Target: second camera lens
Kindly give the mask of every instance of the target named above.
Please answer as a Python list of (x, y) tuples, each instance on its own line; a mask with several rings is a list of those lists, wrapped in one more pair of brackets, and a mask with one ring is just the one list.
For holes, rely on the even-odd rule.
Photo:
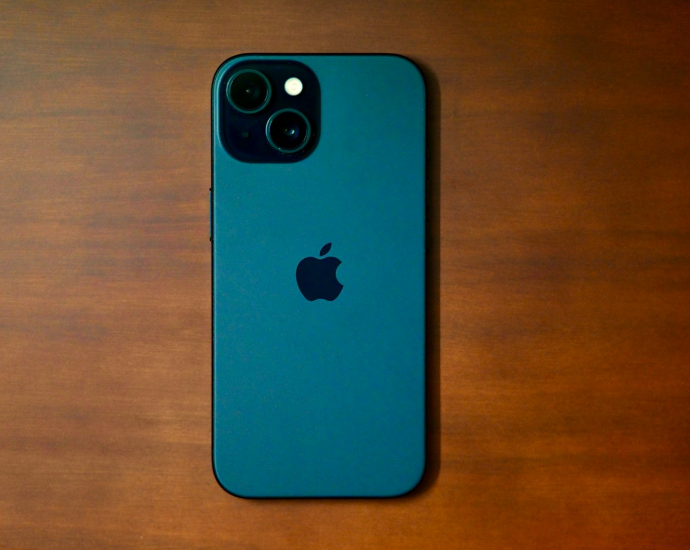
[(311, 135), (311, 126), (305, 115), (298, 111), (291, 109), (283, 109), (273, 114), (268, 121), (266, 131), (269, 143), (278, 150), (284, 153), (294, 153), (301, 150), (306, 146)]
[(249, 114), (258, 112), (266, 106), (271, 96), (271, 87), (269, 82), (265, 75), (258, 71), (251, 69), (246, 69), (237, 72), (232, 76), (227, 85), (226, 93), (229, 101), (234, 108), (241, 112)]

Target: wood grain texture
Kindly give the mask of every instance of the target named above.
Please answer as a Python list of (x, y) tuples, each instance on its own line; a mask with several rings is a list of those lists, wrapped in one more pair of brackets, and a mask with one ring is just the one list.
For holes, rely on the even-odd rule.
[[(2, 2), (0, 9), (0, 548), (30, 550), (92, 548), (269, 549), (456, 549), (688, 548), (690, 538), (690, 4), (682, 1), (478, 2), (278, 1), (244, 2)], [(210, 178), (210, 82), (219, 63), (238, 52), (397, 52), (411, 57), (425, 68), (430, 90), (430, 471), (421, 488), (408, 497), (391, 500), (248, 501), (232, 497), (218, 487), (211, 471), (211, 322), (208, 193)]]

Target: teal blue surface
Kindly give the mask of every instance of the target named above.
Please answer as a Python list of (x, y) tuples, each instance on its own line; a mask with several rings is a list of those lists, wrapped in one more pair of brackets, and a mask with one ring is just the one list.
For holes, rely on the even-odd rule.
[[(425, 89), (421, 73), (408, 59), (385, 55), (315, 55), (279, 56), (236, 56), (220, 66), (213, 83), (213, 353), (213, 463), (217, 480), (228, 492), (245, 497), (382, 497), (402, 494), (413, 488), (423, 475), (425, 454)], [(221, 142), (218, 115), (221, 79), (236, 63), (252, 59), (294, 59), (309, 66), (319, 79), (322, 94), (320, 143), (304, 161), (287, 164), (254, 164), (237, 161), (224, 150)], [(326, 243), (333, 243), (329, 254), (343, 261), (336, 274), (344, 287), (336, 301), (307, 301), (298, 290), (294, 270), (305, 256), (317, 257)]]

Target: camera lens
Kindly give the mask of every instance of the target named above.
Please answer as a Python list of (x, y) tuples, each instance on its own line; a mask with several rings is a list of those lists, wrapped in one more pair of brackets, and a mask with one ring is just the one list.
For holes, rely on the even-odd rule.
[(258, 112), (265, 107), (271, 96), (271, 87), (269, 82), (265, 75), (258, 71), (251, 69), (247, 69), (239, 71), (232, 76), (227, 85), (226, 94), (229, 101), (234, 108), (243, 113), (249, 114)]
[(266, 129), (268, 140), (271, 145), (278, 150), (285, 153), (294, 153), (301, 150), (306, 146), (311, 135), (311, 126), (305, 115), (298, 111), (291, 109), (283, 109), (275, 113), (269, 118)]

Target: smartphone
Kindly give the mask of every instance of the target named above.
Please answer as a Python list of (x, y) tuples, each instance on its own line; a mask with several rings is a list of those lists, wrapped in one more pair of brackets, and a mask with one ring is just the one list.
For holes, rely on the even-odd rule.
[(219, 485), (240, 497), (392, 497), (411, 491), (423, 476), (425, 455), (425, 83), (415, 63), (398, 55), (240, 55), (223, 62), (214, 76), (212, 88), (212, 162), (211, 225), (213, 290), (213, 469)]

